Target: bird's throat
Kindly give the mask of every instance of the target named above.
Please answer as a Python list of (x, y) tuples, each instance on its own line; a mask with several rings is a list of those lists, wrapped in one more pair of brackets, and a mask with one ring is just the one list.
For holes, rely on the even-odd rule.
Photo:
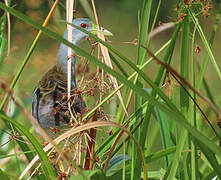
[(72, 53), (71, 57), (68, 57), (68, 47), (66, 45), (62, 44), (61, 44), (59, 48), (59, 49), (56, 60), (56, 64), (61, 68), (65, 75), (67, 75), (67, 71), (68, 71), (67, 67), (68, 59), (71, 59), (71, 79), (72, 85), (74, 85), (76, 87), (75, 69), (75, 63), (74, 52), (72, 49)]

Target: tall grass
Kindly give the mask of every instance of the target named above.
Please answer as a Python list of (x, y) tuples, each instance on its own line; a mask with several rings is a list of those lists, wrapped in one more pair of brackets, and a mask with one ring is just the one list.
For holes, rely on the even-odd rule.
[[(208, 61), (211, 60), (213, 69), (220, 82), (220, 72), (218, 64), (218, 58), (214, 54), (212, 48), (221, 13), (221, 5), (218, 11), (212, 10), (216, 15), (216, 20), (208, 43), (206, 32), (197, 18), (207, 16), (211, 10), (210, 1), (180, 2), (177, 6), (177, 20), (172, 34), (164, 45), (151, 53), (153, 40), (149, 38), (148, 33), (156, 30), (156, 21), (159, 17), (158, 13), (162, 7), (161, 0), (158, 1), (157, 9), (153, 8), (155, 2), (143, 0), (138, 13), (138, 34), (136, 63), (113, 46), (89, 33), (90, 38), (102, 44), (109, 50), (110, 57), (118, 69), (113, 69), (80, 47), (73, 45), (58, 34), (45, 27), (46, 23), (42, 26), (14, 8), (6, 6), (0, 2), (0, 8), (26, 23), (37, 29), (51, 38), (72, 48), (78, 55), (87, 59), (92, 65), (101, 69), (117, 79), (120, 84), (118, 88), (113, 90), (92, 107), (86, 116), (82, 117), (82, 122), (86, 121), (102, 108), (115, 95), (117, 91), (121, 90), (124, 103), (129, 113), (128, 118), (121, 105), (114, 107), (116, 114), (113, 114), (115, 122), (106, 122), (101, 119), (97, 122), (92, 122), (69, 130), (43, 149), (40, 141), (29, 132), (20, 122), (16, 121), (16, 117), (10, 117), (6, 114), (7, 104), (7, 98), (11, 97), (9, 102), (13, 100), (13, 90), (37, 44), (40, 35), (38, 34), (15, 76), (11, 84), (0, 81), (3, 97), (1, 104), (0, 118), (4, 125), (2, 132), (13, 130), (19, 133), (14, 139), (16, 148), (11, 146), (8, 151), (0, 150), (2, 152), (1, 159), (16, 157), (18, 161), (12, 161), (0, 168), (0, 176), (10, 180), (13, 176), (13, 171), (6, 171), (14, 166), (20, 165), (21, 161), (20, 156), (12, 149), (21, 149), (21, 153), (25, 155), (25, 161), (16, 174), (18, 174), (31, 169), (27, 166), (31, 161), (36, 163), (35, 168), (41, 167), (36, 173), (35, 179), (54, 179), (58, 176), (62, 177), (61, 171), (71, 179), (190, 179), (211, 179), (216, 176), (221, 180), (221, 149), (219, 145), (221, 138), (221, 131), (218, 125), (221, 115), (218, 98), (214, 98), (210, 88), (206, 82), (213, 79), (204, 79)], [(114, 127), (109, 136), (99, 143), (99, 135), (95, 141), (95, 154), (93, 154), (93, 169), (86, 171), (80, 168), (72, 161), (70, 153), (64, 154), (64, 160), (70, 159), (66, 167), (58, 164), (59, 168), (47, 158), (54, 152), (50, 151), (56, 143), (58, 150), (62, 151), (64, 140), (80, 132), (84, 132), (88, 129), (103, 126)], [(196, 54), (200, 51), (196, 47), (199, 39), (203, 45), (200, 49), (205, 49), (205, 55), (199, 73), (197, 69)], [(159, 63), (155, 79), (150, 78), (151, 69), (149, 65), (150, 61)], [(0, 59), (5, 49), (5, 37), (1, 34)], [(82, 0), (81, 3), (91, 17), (92, 11), (88, 3)], [(214, 115), (208, 111), (215, 112), (217, 121), (212, 121)], [(174, 57), (179, 46), (180, 57)], [(4, 29), (6, 20), (4, 14), (2, 26)], [(125, 68), (123, 64), (127, 64), (132, 73)], [(60, 4), (61, 10), (65, 11), (64, 5)], [(37, 157), (33, 160), (36, 154), (41, 161), (37, 162)], [(0, 139), (3, 139), (4, 133), (0, 133)], [(151, 14), (154, 14), (153, 23), (151, 19)], [(83, 29), (73, 26), (86, 33)], [(161, 29), (156, 35), (162, 34)], [(26, 140), (30, 143), (20, 143)], [(83, 168), (83, 159), (80, 164)], [(5, 63), (1, 58), (0, 62)], [(181, 38), (181, 43), (177, 40)], [(176, 58), (180, 62), (175, 62)], [(175, 67), (179, 63), (179, 68)], [(15, 104), (20, 104), (16, 100)], [(86, 156), (82, 154), (82, 159)], [(75, 170), (74, 174), (72, 166)]]

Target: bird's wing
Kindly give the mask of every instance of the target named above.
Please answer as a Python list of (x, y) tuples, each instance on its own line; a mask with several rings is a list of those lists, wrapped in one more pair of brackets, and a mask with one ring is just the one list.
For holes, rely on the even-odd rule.
[(35, 117), (36, 120), (39, 121), (38, 113), (39, 105), (39, 101), (40, 97), (39, 99), (40, 92), (40, 88), (36, 87), (33, 92), (32, 97), (32, 116)]
[[(44, 75), (42, 79), (38, 84), (33, 93), (32, 100), (32, 112), (33, 116), (37, 119), (39, 123), (43, 128), (48, 127), (58, 126), (69, 123), (70, 117), (68, 106), (67, 93), (67, 84), (66, 77), (57, 67), (53, 67)], [(82, 115), (86, 112), (86, 105), (81, 96), (75, 93), (75, 89), (73, 85), (72, 89), (71, 100), (71, 110), (75, 112), (74, 114), (78, 113)]]

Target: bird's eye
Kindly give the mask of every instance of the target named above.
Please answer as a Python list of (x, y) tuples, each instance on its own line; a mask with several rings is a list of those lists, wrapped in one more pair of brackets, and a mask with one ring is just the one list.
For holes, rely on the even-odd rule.
[(83, 23), (79, 25), (81, 26), (79, 27), (85, 28), (88, 26), (84, 23)]

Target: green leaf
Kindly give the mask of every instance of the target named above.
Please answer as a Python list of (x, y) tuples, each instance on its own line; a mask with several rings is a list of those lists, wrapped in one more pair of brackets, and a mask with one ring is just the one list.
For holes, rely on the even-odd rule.
[(49, 178), (55, 178), (56, 176), (53, 167), (52, 167), (46, 154), (43, 150), (42, 146), (36, 139), (27, 129), (17, 122), (13, 120), (7, 116), (2, 112), (0, 112), (0, 118), (4, 120), (5, 121), (12, 123), (20, 132), (26, 136), (26, 137), (32, 144), (38, 154), (40, 159), (42, 163), (43, 168), (46, 174)]

